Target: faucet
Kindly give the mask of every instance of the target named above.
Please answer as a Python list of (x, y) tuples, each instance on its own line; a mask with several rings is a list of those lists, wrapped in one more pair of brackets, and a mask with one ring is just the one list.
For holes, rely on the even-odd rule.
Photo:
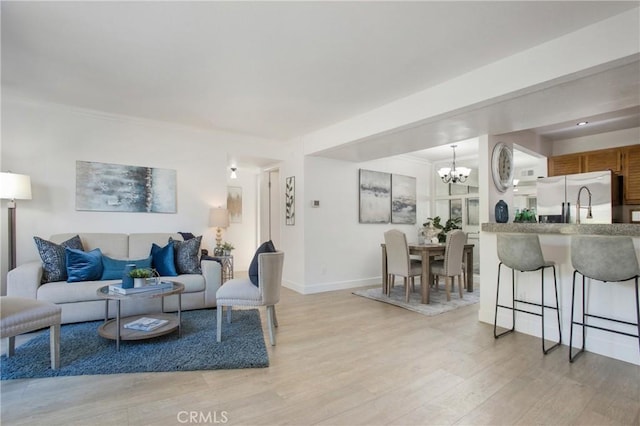
[[(587, 186), (583, 186), (579, 188), (576, 206), (576, 224), (580, 224), (580, 208), (588, 208), (586, 219), (593, 219), (592, 212), (592, 195), (590, 191)], [(581, 193), (583, 189), (587, 191), (588, 195), (588, 207), (580, 207), (580, 199)]]

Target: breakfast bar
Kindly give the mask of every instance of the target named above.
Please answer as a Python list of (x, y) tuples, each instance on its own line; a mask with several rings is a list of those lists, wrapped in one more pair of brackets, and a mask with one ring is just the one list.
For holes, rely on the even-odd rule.
[[(554, 223), (543, 224), (537, 223), (483, 223), (481, 227), (480, 242), (480, 260), (482, 267), (480, 282), (481, 290), (479, 320), (490, 324), (494, 323), (496, 287), (499, 260), (497, 254), (497, 233), (522, 233), (535, 234), (539, 236), (544, 258), (555, 262), (557, 266), (562, 336), (562, 343), (568, 346), (571, 321), (571, 311), (573, 268), (571, 260), (571, 237), (576, 235), (627, 236), (632, 237), (637, 256), (640, 251), (640, 226), (636, 224), (576, 224)], [(612, 284), (595, 281), (590, 288), (587, 304), (591, 312), (611, 312), (613, 306), (614, 315), (621, 319), (636, 320), (635, 295), (633, 281)], [(588, 329), (587, 334), (586, 350), (595, 353), (640, 365), (640, 356), (637, 339), (596, 330)], [(517, 281), (516, 293), (519, 298), (535, 299), (539, 292), (540, 276), (530, 277), (537, 274), (519, 274)], [(541, 337), (540, 318), (518, 318), (516, 330), (523, 333)], [(550, 323), (545, 325), (545, 332), (548, 339), (557, 339), (557, 329)], [(509, 323), (510, 319), (498, 315), (498, 324)], [(581, 339), (581, 331), (577, 338)]]

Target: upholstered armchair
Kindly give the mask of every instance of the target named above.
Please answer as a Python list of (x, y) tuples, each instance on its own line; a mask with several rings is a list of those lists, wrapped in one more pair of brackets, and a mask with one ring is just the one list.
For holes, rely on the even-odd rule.
[(278, 251), (273, 253), (263, 253), (258, 255), (258, 286), (254, 285), (249, 278), (240, 278), (227, 281), (216, 292), (217, 312), (217, 341), (221, 343), (222, 335), (222, 325), (223, 309), (227, 308), (227, 321), (231, 322), (232, 306), (266, 306), (267, 320), (271, 345), (275, 347), (276, 341), (274, 329), (278, 324), (276, 315), (275, 306), (279, 301), (284, 257), (284, 252)]

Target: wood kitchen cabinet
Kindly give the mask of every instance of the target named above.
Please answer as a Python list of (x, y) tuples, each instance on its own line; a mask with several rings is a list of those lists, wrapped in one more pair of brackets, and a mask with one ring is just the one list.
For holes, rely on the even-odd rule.
[(552, 176), (610, 170), (619, 174), (622, 170), (622, 148), (606, 149), (550, 157), (548, 160), (548, 175)]
[(580, 173), (582, 172), (582, 156), (581, 152), (576, 154), (572, 154), (556, 156), (548, 158), (548, 176), (556, 176)]
[(603, 171), (610, 170), (619, 174), (622, 169), (622, 149), (614, 148), (613, 149), (609, 149), (586, 152), (582, 154), (584, 167), (583, 172)]
[(640, 145), (634, 145), (622, 148), (623, 166), (623, 190), (624, 204), (640, 204)]

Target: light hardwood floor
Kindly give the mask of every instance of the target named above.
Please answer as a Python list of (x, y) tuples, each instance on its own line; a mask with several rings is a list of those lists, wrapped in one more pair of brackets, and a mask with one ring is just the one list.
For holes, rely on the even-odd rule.
[[(477, 322), (477, 304), (431, 318), (341, 291), (306, 296), (284, 289), (278, 308), (277, 347), (269, 347), (270, 367), (261, 369), (68, 377), (1, 382), (1, 425), (170, 425), (193, 424), (266, 425), (430, 425), (463, 424), (494, 425), (532, 424), (627, 425), (640, 423), (640, 367), (589, 353), (569, 365), (566, 345), (543, 357), (539, 339), (517, 333), (494, 341), (491, 326)], [(261, 310), (266, 342), (265, 313)]]

